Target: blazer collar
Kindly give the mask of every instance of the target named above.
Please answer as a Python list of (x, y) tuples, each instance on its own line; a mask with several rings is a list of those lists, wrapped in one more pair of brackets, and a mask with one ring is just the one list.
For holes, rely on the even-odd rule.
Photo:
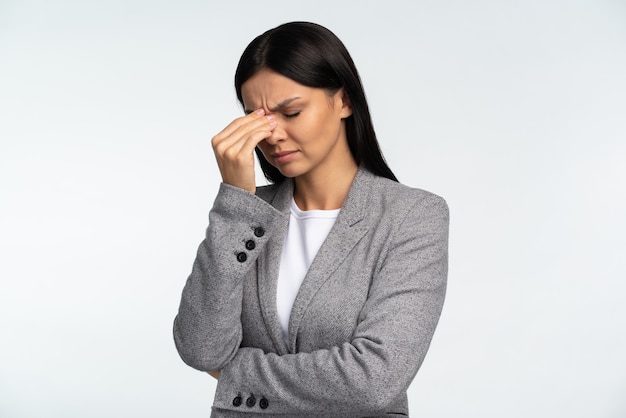
[(300, 288), (292, 309), (289, 324), (289, 348), (285, 344), (277, 315), (276, 300), (276, 289), (283, 245), (289, 221), (290, 202), (293, 195), (293, 179), (287, 179), (280, 185), (271, 205), (284, 214), (273, 238), (268, 244), (266, 253), (258, 259), (258, 283), (260, 302), (264, 320), (278, 353), (297, 352), (296, 342), (297, 332), (307, 307), (316, 293), (347, 256), (353, 248), (367, 232), (367, 227), (358, 224), (366, 214), (367, 203), (375, 176), (363, 168), (359, 168), (335, 223), (312, 263)]
[[(372, 183), (375, 180), (376, 176), (363, 167), (359, 167), (346, 198), (342, 207), (337, 221), (344, 221), (351, 225), (355, 224), (363, 218), (366, 212), (368, 198)], [(292, 178), (286, 178), (278, 187), (276, 194), (270, 203), (275, 208), (281, 212), (288, 215), (290, 210), (290, 203), (293, 196), (294, 182)]]

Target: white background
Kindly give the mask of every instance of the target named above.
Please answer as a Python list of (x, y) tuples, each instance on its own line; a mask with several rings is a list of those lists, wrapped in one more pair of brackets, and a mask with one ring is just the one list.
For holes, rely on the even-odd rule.
[(0, 417), (207, 417), (216, 385), (210, 377), (185, 366), (176, 353), (171, 334), (172, 322), (220, 180), (209, 139), (240, 113), (231, 82), (239, 55), (254, 36), (287, 20), (309, 20), (328, 26), (346, 43), (361, 73), (381, 144), (389, 163), (403, 183), (445, 196), (451, 209), (449, 289), (444, 311), (429, 353), (409, 391), (412, 417), (581, 417), (626, 418), (626, 221), (626, 2), (605, 0), (451, 1), (285, 1), (243, 2), (104, 0), (0, 0)]

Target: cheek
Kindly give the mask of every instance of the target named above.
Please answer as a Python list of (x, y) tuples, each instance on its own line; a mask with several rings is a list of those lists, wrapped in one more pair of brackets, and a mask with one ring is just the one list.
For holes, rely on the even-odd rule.
[(315, 140), (328, 129), (328, 121), (325, 114), (322, 112), (310, 112), (304, 117), (293, 124), (291, 131), (294, 137), (298, 137), (304, 140)]

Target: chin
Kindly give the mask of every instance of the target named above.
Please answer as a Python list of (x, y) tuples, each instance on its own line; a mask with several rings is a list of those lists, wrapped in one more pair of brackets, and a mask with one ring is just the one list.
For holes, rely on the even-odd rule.
[(289, 167), (289, 165), (285, 165), (287, 166), (280, 166), (276, 167), (285, 177), (290, 178), (294, 178), (299, 176), (306, 173), (305, 172), (305, 171), (301, 169), (295, 168), (297, 167)]

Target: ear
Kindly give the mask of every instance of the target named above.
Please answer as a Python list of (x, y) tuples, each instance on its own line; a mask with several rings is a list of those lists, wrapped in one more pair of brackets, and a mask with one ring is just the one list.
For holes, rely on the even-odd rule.
[(349, 98), (344, 89), (343, 88), (337, 93), (340, 98), (341, 102), (341, 111), (340, 115), (342, 119), (344, 119), (352, 115), (352, 106)]

